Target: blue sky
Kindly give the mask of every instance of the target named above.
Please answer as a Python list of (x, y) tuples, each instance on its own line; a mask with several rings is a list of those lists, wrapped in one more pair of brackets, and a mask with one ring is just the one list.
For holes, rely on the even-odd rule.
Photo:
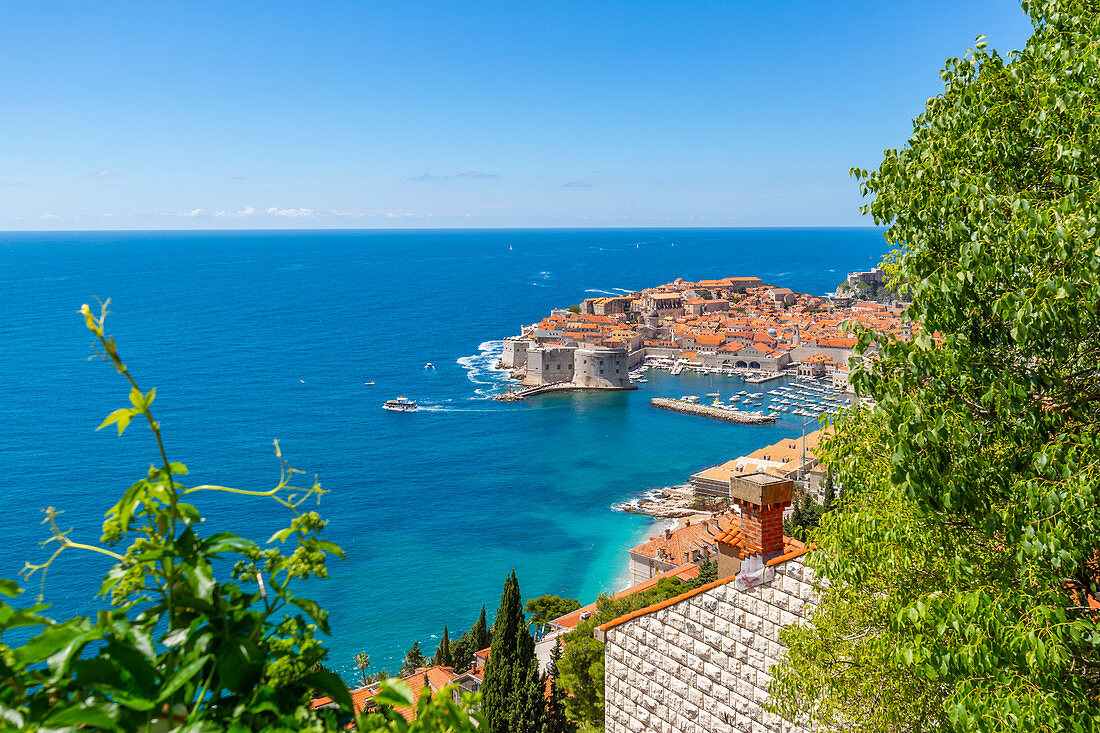
[(551, 226), (836, 226), (871, 224), (858, 214), (858, 187), (846, 174), (850, 166), (875, 167), (885, 148), (903, 145), (926, 99), (943, 89), (937, 74), (946, 58), (961, 55), (981, 32), (1002, 52), (1023, 46), (1031, 27), (1018, 4), (1008, 0), (633, 2), (407, 2), (6, 3), (0, 33), (0, 229), (145, 229), (172, 228)]

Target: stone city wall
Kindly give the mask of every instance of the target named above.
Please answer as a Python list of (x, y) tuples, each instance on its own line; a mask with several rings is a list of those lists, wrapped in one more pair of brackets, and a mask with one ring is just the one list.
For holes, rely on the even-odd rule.
[(779, 630), (806, 616), (813, 603), (812, 573), (798, 558), (776, 565), (773, 581), (741, 591), (732, 580), (684, 600), (607, 629), (605, 653), (605, 725), (607, 733), (638, 733), (650, 731), (664, 733), (718, 733), (727, 731), (800, 733), (807, 730), (764, 711), (770, 669), (781, 659), (784, 651), (779, 641)]

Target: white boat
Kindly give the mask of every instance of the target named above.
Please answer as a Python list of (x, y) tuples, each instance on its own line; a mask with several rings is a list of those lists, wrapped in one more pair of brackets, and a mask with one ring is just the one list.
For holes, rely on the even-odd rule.
[(402, 396), (385, 402), (382, 407), (387, 410), (405, 412), (414, 412), (418, 410), (418, 406), (416, 402), (408, 399)]
[(430, 362), (426, 362), (424, 369), (430, 369), (434, 370), (435, 369), (434, 365)]
[(373, 386), (375, 385), (375, 381), (371, 380), (372, 381), (366, 382), (363, 384), (366, 386)]
[(706, 396), (712, 398), (716, 398), (720, 396), (720, 393), (716, 392), (711, 392), (713, 393), (707, 393)]

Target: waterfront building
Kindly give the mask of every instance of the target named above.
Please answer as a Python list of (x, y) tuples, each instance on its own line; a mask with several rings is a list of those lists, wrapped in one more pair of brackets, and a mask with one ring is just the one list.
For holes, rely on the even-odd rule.
[(728, 498), (732, 496), (731, 485), (736, 477), (744, 474), (765, 473), (778, 479), (804, 481), (804, 489), (821, 500), (821, 488), (825, 475), (815, 452), (821, 441), (828, 433), (828, 427), (805, 434), (805, 440), (800, 436), (785, 439), (742, 456), (708, 468), (694, 474), (688, 479), (695, 496), (715, 498)]

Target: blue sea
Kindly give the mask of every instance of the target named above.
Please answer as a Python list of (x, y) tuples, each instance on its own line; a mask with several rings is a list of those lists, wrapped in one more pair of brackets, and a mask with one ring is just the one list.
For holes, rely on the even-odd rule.
[[(744, 389), (736, 378), (657, 373), (635, 393), (547, 395), (511, 405), (489, 399), (507, 386), (504, 374), (493, 370), (502, 339), (550, 312), (594, 295), (619, 293), (672, 281), (748, 274), (807, 293), (830, 292), (847, 272), (875, 266), (888, 249), (878, 229), (325, 231), (0, 233), (0, 506), (7, 538), (0, 545), (0, 577), (13, 577), (26, 561), (44, 559), (42, 507), (62, 508), (61, 524), (79, 541), (98, 540), (103, 514), (156, 458), (150, 431), (136, 423), (121, 439), (113, 429), (93, 431), (107, 413), (127, 404), (128, 387), (105, 362), (88, 360), (92, 340), (76, 310), (96, 297), (113, 299), (108, 326), (139, 385), (157, 388), (156, 410), (171, 458), (191, 467), (187, 481), (265, 490), (279, 479), (271, 441), (279, 438), (285, 457), (331, 491), (318, 508), (330, 521), (326, 536), (346, 549), (347, 562), (331, 561), (331, 579), (301, 589), (331, 610), (330, 665), (347, 674), (360, 650), (371, 655), (372, 671), (395, 670), (414, 639), (430, 653), (445, 623), (453, 635), (469, 627), (484, 604), (492, 616), (507, 572), (515, 568), (525, 597), (553, 593), (588, 601), (624, 585), (628, 548), (656, 531), (653, 521), (610, 508), (649, 489), (683, 483), (692, 472), (802, 431), (797, 417), (769, 426), (738, 426), (650, 408), (649, 398)], [(99, 557), (66, 552), (50, 571), (43, 590), (55, 616), (96, 611), (94, 592), (107, 565)], [(199, 501), (209, 532), (230, 528), (261, 542), (290, 521), (287, 511), (270, 501), (211, 495)], [(381, 402), (400, 395), (417, 400), (425, 408), (413, 415), (382, 411)]]

